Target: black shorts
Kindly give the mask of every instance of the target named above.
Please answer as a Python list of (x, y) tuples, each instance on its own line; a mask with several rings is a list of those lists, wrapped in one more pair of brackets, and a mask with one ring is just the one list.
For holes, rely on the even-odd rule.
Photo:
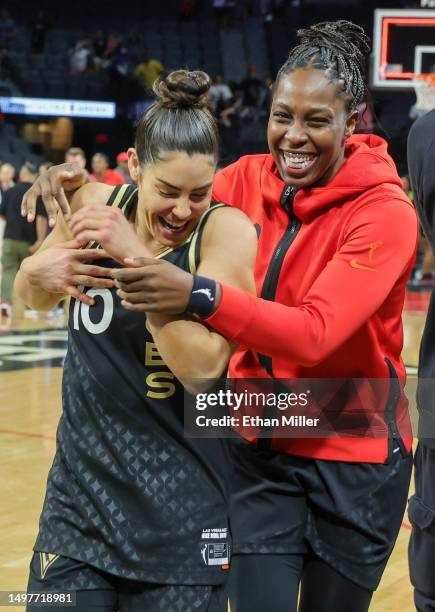
[(419, 442), (415, 457), (415, 494), (410, 500), (408, 511), (410, 521), (413, 527), (410, 540), (409, 551), (410, 573), (411, 581), (416, 590), (415, 595), (415, 602), (418, 609), (424, 611), (435, 610), (435, 451)]
[[(53, 592), (74, 594), (75, 606), (58, 605), (59, 607), (50, 605), (51, 612), (64, 612), (68, 610), (79, 612), (136, 612), (140, 611), (155, 612), (227, 612), (227, 594), (225, 585), (209, 586), (153, 584), (134, 581), (110, 575), (82, 562), (53, 554), (35, 552), (31, 561), (27, 593)], [(27, 604), (27, 612), (41, 611), (40, 607)]]
[(412, 467), (412, 455), (403, 451), (403, 447), (394, 444), (388, 464), (353, 463), (318, 460), (277, 453), (269, 450), (258, 450), (255, 445), (239, 440), (232, 444), (234, 474), (232, 483), (231, 524), (233, 539), (233, 554), (314, 554), (345, 576), (366, 589), (376, 589), (394, 545), (402, 522), (406, 504)]

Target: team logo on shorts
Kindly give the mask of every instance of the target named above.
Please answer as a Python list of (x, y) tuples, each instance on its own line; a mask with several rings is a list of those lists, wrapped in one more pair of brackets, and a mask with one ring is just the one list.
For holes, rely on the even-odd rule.
[(40, 564), (41, 575), (41, 579), (44, 579), (47, 571), (49, 568), (59, 556), (58, 554), (49, 553), (43, 552), (39, 552)]

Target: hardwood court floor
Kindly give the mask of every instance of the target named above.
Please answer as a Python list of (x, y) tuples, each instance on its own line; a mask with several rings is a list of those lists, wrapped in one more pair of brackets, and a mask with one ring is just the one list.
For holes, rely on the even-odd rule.
[[(61, 362), (66, 335), (63, 329), (50, 329), (50, 324), (43, 317), (36, 321), (17, 319), (9, 332), (5, 331), (0, 333), (0, 463), (1, 469), (0, 522), (0, 591), (26, 589), (27, 570), (36, 533), (45, 487), (46, 479), (55, 449), (55, 433), (60, 414), (60, 400)], [(393, 611), (410, 612), (414, 610), (407, 566), (407, 547), (410, 530), (406, 515), (395, 549), (370, 609), (373, 612)], [(405, 314), (405, 348), (404, 355), (407, 365), (416, 366), (420, 339), (424, 318), (422, 314)], [(31, 330), (44, 329), (39, 337)], [(16, 606), (13, 610), (25, 610)]]

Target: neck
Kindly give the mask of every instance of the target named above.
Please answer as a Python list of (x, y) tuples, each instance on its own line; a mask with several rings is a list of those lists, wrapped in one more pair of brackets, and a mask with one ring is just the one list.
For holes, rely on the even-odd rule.
[(148, 227), (146, 217), (140, 209), (138, 205), (134, 213), (134, 218), (131, 219), (135, 232), (139, 239), (149, 250), (155, 257), (167, 249), (167, 247), (157, 242), (153, 237)]

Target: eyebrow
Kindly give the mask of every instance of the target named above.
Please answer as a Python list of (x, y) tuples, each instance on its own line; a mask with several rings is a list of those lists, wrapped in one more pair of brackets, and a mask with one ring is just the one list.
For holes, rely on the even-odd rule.
[[(328, 107), (315, 107), (307, 109), (307, 112), (312, 114), (317, 113), (326, 112), (331, 114), (331, 109)], [(274, 103), (273, 102), (273, 106), (279, 106), (285, 109), (290, 112), (291, 112), (291, 110), (289, 106), (283, 102), (278, 101)]]
[[(182, 189), (179, 187), (171, 184), (164, 180), (160, 178), (156, 177), (157, 180), (165, 185), (170, 188), (180, 191)], [(196, 188), (191, 191), (198, 191), (206, 189), (208, 189), (212, 186), (212, 182), (210, 182), (202, 186)]]

